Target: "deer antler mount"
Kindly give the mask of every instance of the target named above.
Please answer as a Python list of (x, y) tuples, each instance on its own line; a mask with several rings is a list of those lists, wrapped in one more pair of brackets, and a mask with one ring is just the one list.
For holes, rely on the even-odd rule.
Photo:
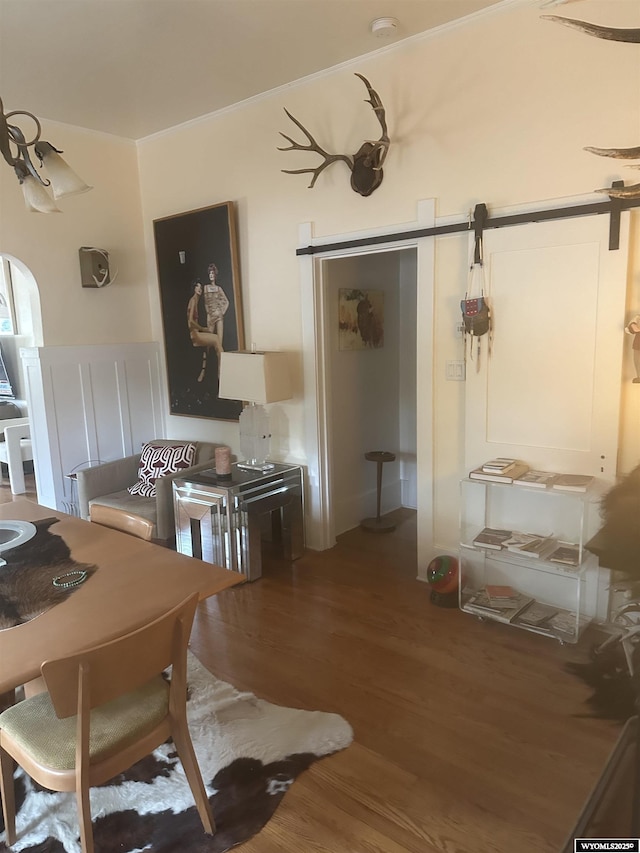
[(353, 190), (363, 196), (368, 196), (382, 183), (383, 175), (382, 166), (390, 146), (390, 139), (388, 135), (384, 108), (378, 94), (363, 75), (356, 73), (366, 86), (370, 97), (366, 102), (370, 104), (380, 124), (382, 133), (377, 141), (365, 141), (354, 155), (340, 154), (332, 154), (324, 150), (307, 130), (289, 111), (285, 109), (286, 114), (305, 135), (309, 143), (299, 143), (283, 133), (279, 133), (291, 144), (287, 147), (278, 148), (279, 151), (310, 151), (320, 154), (323, 158), (323, 162), (315, 168), (306, 168), (282, 171), (288, 174), (313, 174), (309, 187), (312, 188), (321, 172), (334, 162), (342, 161), (346, 163), (351, 171), (351, 185)]

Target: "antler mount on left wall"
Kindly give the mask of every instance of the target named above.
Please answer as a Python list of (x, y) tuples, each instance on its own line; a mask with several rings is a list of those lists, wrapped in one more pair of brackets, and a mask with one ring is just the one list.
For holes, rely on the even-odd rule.
[(365, 141), (354, 155), (340, 154), (331, 154), (323, 149), (301, 123), (285, 108), (286, 114), (307, 137), (308, 143), (299, 143), (284, 133), (279, 133), (291, 144), (287, 147), (278, 148), (279, 151), (310, 151), (320, 154), (324, 161), (317, 167), (282, 171), (288, 174), (313, 174), (309, 187), (312, 188), (321, 172), (334, 162), (342, 161), (347, 164), (351, 172), (351, 188), (362, 196), (368, 196), (381, 184), (383, 177), (382, 167), (390, 146), (384, 107), (378, 94), (363, 75), (356, 73), (366, 86), (370, 97), (367, 101), (374, 111), (382, 130), (380, 138), (375, 141)]

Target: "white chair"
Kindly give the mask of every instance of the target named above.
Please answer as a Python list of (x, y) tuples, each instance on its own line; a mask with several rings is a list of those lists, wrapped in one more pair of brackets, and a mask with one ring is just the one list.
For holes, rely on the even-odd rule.
[[(26, 490), (23, 466), (23, 462), (33, 459), (32, 445), (28, 418), (15, 418), (11, 419), (0, 420), (0, 435), (4, 434), (4, 441), (0, 441), (0, 461), (8, 466), (9, 481), (12, 494), (23, 494)], [(0, 483), (2, 478), (0, 473)]]

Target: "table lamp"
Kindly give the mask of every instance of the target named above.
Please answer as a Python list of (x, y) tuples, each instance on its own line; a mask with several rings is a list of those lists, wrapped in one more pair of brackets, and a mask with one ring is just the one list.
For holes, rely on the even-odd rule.
[(263, 405), (291, 398), (292, 394), (287, 354), (283, 352), (239, 352), (222, 352), (218, 396), (222, 399), (241, 400), (247, 402), (239, 418), (240, 449), (246, 461), (238, 463), (240, 469), (267, 472), (275, 467), (273, 463), (267, 461), (271, 438), (268, 415)]

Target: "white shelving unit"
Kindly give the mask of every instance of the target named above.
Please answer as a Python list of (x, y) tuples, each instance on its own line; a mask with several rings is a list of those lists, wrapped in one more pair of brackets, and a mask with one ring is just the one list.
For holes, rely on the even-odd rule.
[[(539, 488), (465, 478), (461, 483), (461, 515), (459, 604), (461, 609), (483, 619), (506, 622), (502, 615), (473, 610), (473, 597), (488, 584), (509, 586), (528, 597), (557, 609), (557, 616), (553, 621), (567, 623), (563, 629), (546, 621), (539, 625), (523, 624), (517, 615), (509, 624), (569, 643), (577, 642), (584, 628), (594, 619), (606, 614), (597, 559), (584, 548), (584, 544), (598, 527), (601, 492), (595, 484), (585, 492), (563, 491), (551, 488)], [(472, 541), (484, 527), (549, 536), (563, 543), (578, 545), (579, 565), (570, 566), (539, 558), (526, 557), (505, 549), (495, 550), (478, 547)]]

